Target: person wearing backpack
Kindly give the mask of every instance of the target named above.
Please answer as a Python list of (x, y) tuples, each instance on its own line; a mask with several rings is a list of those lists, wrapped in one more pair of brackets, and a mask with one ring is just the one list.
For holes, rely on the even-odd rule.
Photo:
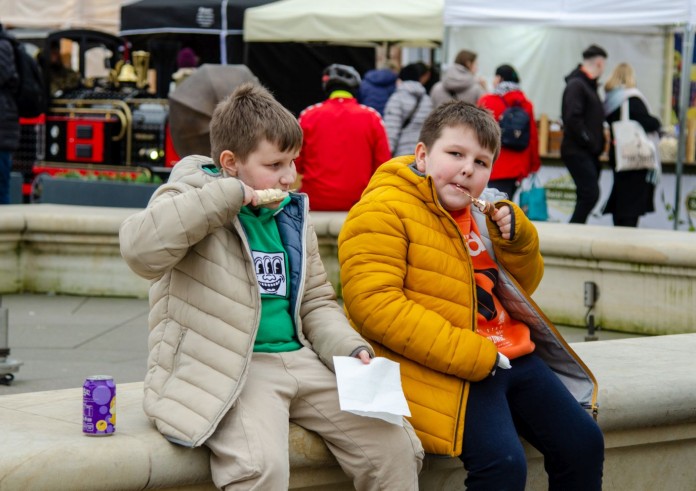
[(15, 95), (19, 82), (19, 77), (16, 69), (14, 51), (13, 47), (4, 28), (0, 22), (0, 204), (9, 204), (10, 200), (9, 184), (12, 165), (12, 153), (19, 147), (20, 133), (19, 119)]
[(489, 109), (501, 127), (501, 152), (493, 167), (488, 186), (499, 190), (505, 193), (512, 199), (522, 179), (535, 172), (540, 168), (541, 161), (539, 153), (538, 135), (533, 106), (521, 89), (519, 75), (513, 67), (507, 64), (502, 64), (496, 70), (493, 82), (494, 91), (481, 97), (478, 102), (479, 106)]

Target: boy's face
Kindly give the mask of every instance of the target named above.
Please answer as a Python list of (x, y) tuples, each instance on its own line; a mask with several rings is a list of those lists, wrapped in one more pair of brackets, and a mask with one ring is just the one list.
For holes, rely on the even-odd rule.
[[(242, 162), (229, 150), (223, 151), (220, 158), (221, 165), (230, 175), (234, 176), (255, 190), (270, 189), (279, 189), (288, 192), (295, 181), (297, 174), (294, 161), (300, 150), (280, 151), (276, 145), (264, 139), (259, 144), (257, 148)], [(278, 206), (279, 202), (264, 206), (274, 208)]]
[(429, 150), (421, 141), (417, 144), (415, 153), (416, 159), (416, 166), (419, 171), (431, 176), (434, 183), (439, 201), (446, 210), (451, 211), (461, 210), (472, 202), (466, 193), (478, 198), (487, 185), (491, 173), (494, 155), (492, 150), (481, 147), (475, 132), (466, 126), (444, 127), (441, 135)]

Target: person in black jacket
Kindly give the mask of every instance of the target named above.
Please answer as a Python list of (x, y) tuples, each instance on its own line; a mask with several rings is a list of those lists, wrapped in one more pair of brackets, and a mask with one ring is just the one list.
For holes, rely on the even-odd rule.
[(566, 85), (562, 99), (563, 138), (561, 145), (561, 158), (568, 169), (576, 185), (576, 205), (569, 223), (586, 223), (588, 217), (600, 197), (599, 180), (601, 168), (599, 158), (604, 146), (604, 133), (603, 129), (604, 117), (603, 104), (597, 92), (597, 81), (604, 71), (607, 54), (604, 49), (596, 45), (592, 45), (583, 52), (583, 62), (566, 77)]
[[(613, 170), (614, 181), (610, 196), (603, 210), (605, 214), (611, 213), (613, 217), (613, 222), (615, 226), (637, 227), (640, 215), (654, 211), (654, 196), (657, 173), (646, 169), (630, 170), (616, 172), (615, 167), (614, 139), (612, 131), (611, 145), (609, 151), (609, 163)], [(604, 105), (606, 119), (611, 129), (611, 123), (619, 120), (621, 116), (621, 104), (628, 99), (629, 119), (639, 123), (647, 133), (657, 133), (661, 127), (661, 121), (650, 114), (647, 101), (643, 95), (636, 87), (636, 82), (634, 70), (628, 63), (620, 63), (615, 68), (605, 84), (606, 99)]]
[[(19, 146), (20, 131), (19, 118), (15, 98), (15, 94), (20, 80), (16, 69), (13, 46), (10, 41), (0, 36), (0, 204), (9, 204), (10, 199), (9, 184), (12, 165), (12, 154)], [(4, 27), (0, 23), (0, 34), (5, 34)]]

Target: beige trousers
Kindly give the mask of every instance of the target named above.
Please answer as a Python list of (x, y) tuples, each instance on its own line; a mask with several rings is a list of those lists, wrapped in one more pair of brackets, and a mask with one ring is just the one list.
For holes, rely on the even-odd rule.
[(226, 490), (287, 490), (289, 485), (289, 420), (320, 435), (343, 469), (352, 478), (356, 490), (382, 490), (405, 491), (418, 489), (418, 477), (424, 453), (420, 442), (410, 424), (404, 420), (404, 427), (390, 424), (378, 419), (359, 416), (340, 410), (335, 376), (309, 348), (303, 348), (297, 351), (281, 353), (254, 353), (243, 390), (235, 404), (221, 421), (215, 432), (206, 442), (211, 451), (211, 469), (214, 483), (218, 488)]

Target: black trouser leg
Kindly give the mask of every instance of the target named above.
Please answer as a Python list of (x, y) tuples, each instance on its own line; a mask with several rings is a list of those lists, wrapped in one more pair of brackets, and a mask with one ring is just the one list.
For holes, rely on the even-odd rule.
[(638, 222), (639, 218), (638, 216), (621, 216), (613, 215), (613, 223), (615, 226), (634, 227), (634, 228), (638, 226)]
[(601, 165), (598, 159), (588, 154), (562, 155), (563, 161), (570, 173), (576, 185), (576, 203), (575, 208), (569, 223), (586, 223), (588, 217), (594, 207), (598, 201), (600, 196), (599, 179), (601, 169)]

